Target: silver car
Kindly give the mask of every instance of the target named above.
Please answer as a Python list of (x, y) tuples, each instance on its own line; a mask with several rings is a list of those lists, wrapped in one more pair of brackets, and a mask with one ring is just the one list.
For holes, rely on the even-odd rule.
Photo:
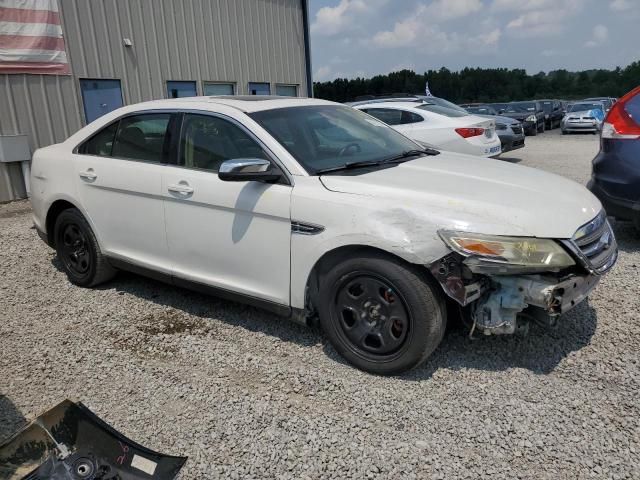
[(602, 102), (581, 101), (569, 105), (566, 113), (561, 122), (561, 130), (562, 134), (574, 132), (589, 132), (596, 133), (601, 130), (605, 114), (605, 108)]

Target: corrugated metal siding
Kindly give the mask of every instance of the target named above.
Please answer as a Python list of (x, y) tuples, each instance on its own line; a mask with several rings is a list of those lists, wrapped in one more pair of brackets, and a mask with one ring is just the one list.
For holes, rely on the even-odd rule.
[[(306, 89), (303, 13), (300, 0), (59, 0), (67, 51), (73, 76), (20, 75), (0, 75), (0, 134), (29, 134), (32, 149), (62, 141), (84, 124), (84, 114), (79, 86), (79, 78), (112, 78), (121, 80), (125, 104), (166, 97), (166, 80), (195, 80), (200, 95), (205, 81), (228, 81), (236, 83), (237, 94), (246, 94), (248, 82), (270, 82), (273, 94), (277, 83), (299, 85), (298, 93), (303, 96)], [(134, 46), (123, 47), (123, 38), (130, 38)]]

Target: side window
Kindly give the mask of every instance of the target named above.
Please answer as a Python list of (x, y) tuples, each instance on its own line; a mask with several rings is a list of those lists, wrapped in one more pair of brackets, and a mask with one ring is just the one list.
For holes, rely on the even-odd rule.
[(171, 114), (144, 114), (123, 118), (119, 124), (112, 151), (112, 157), (154, 162), (164, 162), (168, 153), (169, 137), (167, 133)]
[(116, 121), (94, 135), (83, 144), (82, 144), (78, 150), (82, 154), (104, 156), (111, 156), (113, 144), (119, 121)]
[(375, 108), (371, 108), (366, 110), (367, 113), (382, 121), (389, 125), (398, 125), (402, 123), (402, 111), (394, 109)]
[(223, 119), (214, 116), (194, 114), (185, 114), (183, 121), (179, 165), (190, 168), (204, 169), (217, 172), (222, 162), (229, 159), (248, 158), (258, 158), (269, 159), (260, 145), (239, 127)]
[(412, 112), (406, 111), (402, 111), (401, 122), (403, 124), (408, 124), (421, 122), (424, 120), (423, 117), (419, 115)]

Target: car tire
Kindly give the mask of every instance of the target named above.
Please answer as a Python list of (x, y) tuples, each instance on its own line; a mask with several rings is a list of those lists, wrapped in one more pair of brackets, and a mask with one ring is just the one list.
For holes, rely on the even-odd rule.
[(79, 210), (73, 208), (65, 210), (57, 217), (54, 228), (54, 239), (57, 255), (70, 282), (80, 287), (93, 287), (109, 280), (115, 276), (116, 270), (109, 264), (107, 259), (102, 253), (95, 236), (89, 224)]
[(563, 129), (561, 129), (561, 134), (563, 135), (567, 135), (568, 132)]
[(538, 135), (538, 131), (537, 126), (535, 127), (531, 130), (531, 136), (536, 136)]
[(318, 300), (320, 324), (336, 351), (350, 363), (363, 371), (380, 375), (395, 375), (411, 369), (421, 364), (440, 344), (446, 328), (446, 306), (442, 295), (425, 270), (383, 253), (364, 251), (341, 262), (322, 275)]
[(542, 122), (541, 127), (539, 131), (540, 133), (544, 133), (546, 128), (544, 127), (546, 126), (545, 122)]

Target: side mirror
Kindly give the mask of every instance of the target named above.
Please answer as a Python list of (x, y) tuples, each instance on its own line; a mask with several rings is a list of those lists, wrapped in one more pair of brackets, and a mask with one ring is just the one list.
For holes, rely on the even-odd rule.
[(255, 158), (245, 158), (243, 159), (233, 159), (225, 161), (221, 164), (218, 173), (219, 180), (228, 181), (251, 181), (274, 182), (281, 178), (281, 173), (273, 170), (272, 165), (268, 160)]

